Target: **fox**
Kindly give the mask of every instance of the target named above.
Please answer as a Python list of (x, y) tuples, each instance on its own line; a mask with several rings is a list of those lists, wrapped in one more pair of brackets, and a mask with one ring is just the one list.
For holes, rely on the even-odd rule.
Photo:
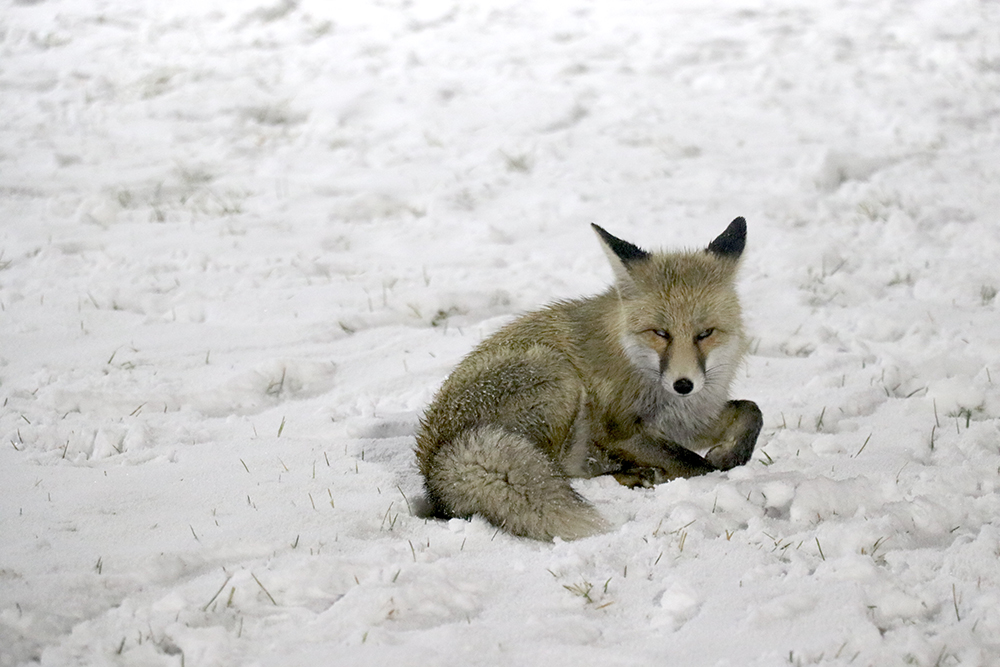
[(470, 518), (475, 515), (514, 535), (544, 541), (581, 539), (611, 529), (598, 510), (572, 487), (571, 479), (610, 475), (627, 487), (645, 487), (745, 465), (752, 457), (762, 425), (762, 413), (754, 401), (729, 399), (731, 385), (748, 349), (735, 277), (746, 245), (746, 220), (739, 216), (703, 250), (648, 252), (592, 224), (613, 271), (614, 283), (603, 293), (587, 298), (559, 301), (513, 320), (485, 339), (454, 368), (422, 415), (417, 431), (415, 453), (426, 491), (427, 515), (442, 518)]

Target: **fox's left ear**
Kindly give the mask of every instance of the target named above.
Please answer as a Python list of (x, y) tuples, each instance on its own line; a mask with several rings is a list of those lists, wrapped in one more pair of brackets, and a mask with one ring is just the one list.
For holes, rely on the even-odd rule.
[(710, 243), (706, 250), (707, 251), (720, 257), (734, 260), (740, 257), (745, 247), (746, 237), (746, 220), (742, 217), (737, 217), (730, 224), (725, 231)]
[(651, 257), (649, 253), (630, 243), (614, 236), (599, 226), (592, 223), (592, 227), (601, 240), (603, 248), (612, 266), (619, 288), (627, 288), (632, 285), (632, 279), (629, 273), (629, 268), (633, 263), (643, 261)]

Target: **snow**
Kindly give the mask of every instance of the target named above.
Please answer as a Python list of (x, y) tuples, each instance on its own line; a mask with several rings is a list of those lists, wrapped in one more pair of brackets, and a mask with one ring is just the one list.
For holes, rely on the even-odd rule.
[[(128, 2), (121, 0), (16, 0), (0, 17), (0, 665), (733, 665), (1000, 665), (1000, 49), (1000, 5), (969, 0), (639, 2), (488, 0)], [(552, 300), (597, 293), (612, 277), (589, 222), (647, 248), (704, 246), (738, 214), (748, 219), (749, 235), (740, 286), (754, 343), (735, 395), (759, 402), (766, 422), (753, 462), (733, 471), (633, 491), (603, 477), (576, 484), (614, 526), (605, 534), (574, 542), (534, 543), (500, 533), (481, 520), (425, 521), (409, 511), (422, 492), (411, 449), (418, 417), (450, 369), (482, 338), (515, 315)]]

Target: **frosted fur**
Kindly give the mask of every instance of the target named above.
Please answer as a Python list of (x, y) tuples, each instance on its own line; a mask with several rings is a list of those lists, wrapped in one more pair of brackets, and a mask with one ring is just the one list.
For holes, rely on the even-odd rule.
[(755, 403), (729, 400), (729, 387), (746, 345), (733, 279), (745, 238), (745, 222), (739, 217), (703, 252), (649, 253), (595, 226), (616, 277), (614, 288), (592, 298), (558, 303), (518, 319), (485, 341), (454, 370), (425, 414), (417, 438), (417, 456), (430, 503), (438, 515), (464, 517), (478, 515), (514, 534), (540, 539), (585, 537), (605, 526), (592, 506), (571, 489), (568, 478), (612, 474), (622, 485), (643, 486), (738, 466), (749, 460), (762, 423)]

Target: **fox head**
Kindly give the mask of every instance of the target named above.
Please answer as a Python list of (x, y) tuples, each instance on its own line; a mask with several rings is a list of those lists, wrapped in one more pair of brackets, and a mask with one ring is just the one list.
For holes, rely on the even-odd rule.
[(620, 305), (617, 336), (627, 357), (641, 374), (654, 381), (671, 395), (681, 397), (694, 395), (710, 386), (727, 392), (746, 347), (739, 302), (735, 287), (735, 277), (746, 239), (746, 222), (739, 216), (703, 250), (666, 253), (649, 253), (593, 224), (615, 273), (615, 285)]

